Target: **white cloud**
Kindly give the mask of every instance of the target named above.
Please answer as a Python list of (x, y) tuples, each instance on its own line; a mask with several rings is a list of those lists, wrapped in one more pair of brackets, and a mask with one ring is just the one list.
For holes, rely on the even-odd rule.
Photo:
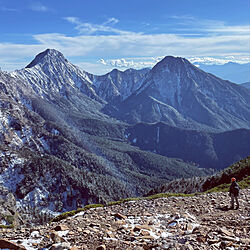
[(29, 6), (29, 10), (30, 9), (34, 11), (42, 12), (46, 12), (49, 11), (48, 7), (47, 7), (39, 2), (35, 2), (33, 3)]
[[(119, 21), (113, 17), (100, 24), (85, 23), (74, 17), (67, 17), (66, 20), (74, 25), (79, 34), (75, 36), (68, 36), (59, 33), (37, 34), (33, 36), (34, 44), (22, 44), (0, 43), (0, 53), (1, 57), (0, 67), (11, 70), (16, 66), (15, 62), (26, 65), (33, 59), (36, 54), (48, 48), (54, 48), (60, 51), (74, 63), (90, 69), (95, 73), (99, 70), (103, 72), (112, 67), (117, 67), (122, 68), (131, 67), (136, 68), (151, 67), (164, 56), (171, 55), (184, 57), (201, 62), (221, 64), (228, 61), (243, 62), (249, 62), (250, 35), (245, 33), (249, 26), (227, 26), (222, 22), (217, 22), (217, 33), (215, 33), (215, 22), (211, 21), (203, 21), (200, 27), (209, 27), (212, 31), (200, 36), (188, 36), (180, 34), (170, 34), (166, 33), (156, 34), (150, 34), (136, 33), (115, 28), (112, 26), (118, 24)], [(193, 18), (189, 17), (188, 21), (193, 22)], [(84, 58), (84, 62), (81, 63), (79, 58)], [(236, 30), (231, 33), (228, 30)], [(13, 61), (13, 67), (10, 66)], [(1, 62), (7, 63), (3, 65)], [(89, 60), (89, 65), (86, 61)]]
[(101, 24), (94, 24), (86, 22), (81, 22), (79, 18), (75, 17), (65, 17), (64, 19), (71, 23), (76, 25), (74, 29), (78, 30), (79, 34), (86, 34), (90, 35), (92, 34), (96, 34), (99, 32), (103, 32), (112, 34), (127, 35), (131, 34), (135, 34), (134, 32), (126, 31), (114, 28), (114, 27), (111, 26), (119, 22), (119, 20), (113, 17), (108, 19), (108, 20)]
[(111, 18), (109, 18), (105, 23), (104, 21), (103, 25), (114, 24), (118, 23), (119, 21), (119, 20), (113, 17)]
[(250, 25), (236, 26), (227, 26), (224, 24), (219, 25), (210, 27), (207, 27), (204, 31), (216, 33), (220, 33), (237, 34), (244, 34), (249, 35)]
[[(132, 58), (128, 58), (112, 59), (106, 60), (102, 59), (98, 60), (99, 63), (106, 66), (111, 66), (113, 67), (122, 69), (131, 68), (139, 69), (148, 67), (152, 68), (155, 64), (164, 58), (163, 56), (161, 57), (148, 57)], [(222, 65), (229, 62), (233, 62), (241, 64), (248, 63), (250, 62), (250, 56), (227, 56), (225, 57), (187, 57), (188, 60), (199, 67), (199, 64), (214, 65)]]
[[(48, 48), (54, 48), (60, 51), (67, 57), (72, 57), (70, 58), (74, 63), (74, 58), (76, 59), (80, 56), (86, 58), (96, 59), (101, 58), (108, 64), (106, 66), (102, 63), (103, 67), (112, 66), (121, 67), (151, 67), (158, 59), (140, 60), (130, 59), (134, 57), (152, 58), (169, 55), (188, 57), (215, 57), (237, 56), (237, 58), (246, 58), (249, 54), (249, 37), (245, 35), (241, 36), (237, 35), (226, 36), (196, 37), (185, 37), (178, 35), (162, 34), (148, 35), (144, 34), (122, 35), (106, 35), (98, 36), (82, 35), (73, 37), (62, 34), (39, 34), (34, 36), (36, 43), (31, 45), (23, 44), (0, 44), (0, 54), (2, 59), (7, 62), (24, 60), (23, 61), (27, 60), (25, 65), (38, 53)], [(125, 60), (114, 61), (122, 58)], [(2, 68), (6, 65), (0, 65)]]
[(124, 69), (129, 68), (133, 68), (138, 69), (145, 68), (149, 67), (150, 69), (152, 67), (164, 57), (155, 57), (157, 58), (151, 57), (141, 57), (139, 58), (128, 58), (112, 59), (106, 60), (102, 59), (98, 60), (98, 62), (106, 66), (112, 66), (112, 67)]
[[(39, 43), (48, 45), (62, 50), (73, 56), (81, 55), (82, 56), (95, 56), (99, 58), (124, 58), (152, 56), (175, 55), (187, 57), (196, 56), (215, 56), (238, 55), (248, 55), (250, 44), (249, 34), (240, 33), (238, 34), (219, 34), (209, 33), (204, 36), (187, 36), (179, 34), (147, 34), (131, 32), (113, 28), (109, 25), (118, 23), (118, 19), (110, 18), (101, 25), (81, 22), (77, 17), (67, 17), (65, 19), (75, 25), (75, 29), (79, 31), (80, 35), (72, 37), (66, 36), (62, 34), (41, 34), (33, 36)], [(225, 30), (239, 30), (243, 31), (248, 29), (248, 26), (223, 26)], [(190, 16), (189, 20), (194, 20)], [(102, 31), (102, 35), (97, 33)], [(209, 22), (214, 24), (214, 21)]]
[(134, 67), (136, 66), (133, 60), (127, 61), (126, 59), (122, 58), (121, 59), (117, 59), (109, 60), (110, 65), (116, 67)]
[(223, 57), (216, 57), (218, 58), (210, 57), (194, 57), (188, 58), (189, 61), (195, 64), (199, 64), (214, 65), (221, 65), (225, 64), (229, 62), (232, 62), (240, 64), (249, 63), (250, 61), (250, 56), (227, 56)]
[(103, 35), (95, 36), (87, 35), (71, 37), (60, 34), (41, 34), (33, 36), (39, 43), (49, 47), (54, 47), (65, 51), (72, 56), (96, 56), (100, 58), (128, 57), (153, 56), (174, 55), (190, 57), (193, 56), (217, 56), (240, 55), (248, 55), (250, 43), (248, 35), (227, 35), (204, 37), (184, 37), (180, 35), (168, 34), (154, 34), (150, 35), (144, 34), (116, 35)]
[(250, 25), (228, 25), (223, 21), (218, 20), (202, 19), (198, 19), (192, 16), (184, 15), (182, 16), (172, 16), (169, 18), (177, 20), (176, 26), (176, 30), (194, 31), (199, 32), (206, 33), (227, 34), (244, 34), (249, 35)]
[(97, 62), (99, 62), (104, 65), (107, 65), (108, 64), (106, 60), (102, 59), (101, 59)]
[(19, 10), (14, 8), (0, 7), (0, 11), (13, 12), (19, 12)]

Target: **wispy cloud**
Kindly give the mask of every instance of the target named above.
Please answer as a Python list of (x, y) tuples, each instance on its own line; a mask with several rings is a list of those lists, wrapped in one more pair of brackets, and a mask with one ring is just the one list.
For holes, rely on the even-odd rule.
[(119, 21), (119, 20), (113, 17), (109, 18), (108, 19), (108, 20), (103, 23), (104, 26), (118, 23)]
[(250, 56), (227, 56), (223, 57), (215, 57), (217, 58), (211, 57), (192, 57), (188, 58), (189, 61), (195, 64), (199, 64), (214, 65), (221, 65), (225, 64), (229, 62), (232, 62), (240, 64), (249, 63), (250, 61)]
[(180, 16), (172, 16), (168, 18), (176, 20), (176, 23), (175, 30), (178, 30), (194, 32), (194, 31), (199, 32), (205, 33), (224, 34), (228, 33), (229, 34), (248, 34), (249, 36), (250, 25), (228, 25), (223, 21), (219, 20), (203, 19), (199, 19), (192, 16), (187, 15), (184, 15)]
[[(132, 67), (139, 68), (152, 66), (157, 62), (154, 58), (169, 55), (181, 56), (189, 58), (194, 57), (219, 57), (223, 58), (229, 56), (234, 56), (238, 58), (246, 58), (249, 54), (249, 47), (250, 45), (249, 36), (244, 35), (238, 36), (227, 36), (195, 37), (184, 37), (180, 35), (160, 34), (149, 35), (145, 34), (121, 35), (109, 35), (95, 36), (91, 35), (67, 36), (63, 34), (48, 34), (39, 34), (32, 37), (37, 41), (32, 45), (24, 44), (20, 44), (0, 43), (0, 51), (1, 59), (7, 62), (11, 62), (23, 60), (23, 67), (38, 53), (47, 48), (54, 48), (62, 52), (74, 62), (74, 58), (82, 57), (91, 59), (98, 58), (104, 59), (96, 64), (107, 68), (114, 67)], [(3, 69), (12, 70), (9, 63), (8, 68), (4, 68), (8, 64), (0, 64)], [(138, 60), (133, 58), (138, 56)]]
[(20, 10), (13, 8), (4, 7), (0, 7), (0, 11), (13, 12), (19, 12)]
[(136, 34), (133, 32), (127, 31), (115, 28), (112, 25), (118, 24), (119, 20), (113, 17), (108, 19), (108, 20), (101, 24), (95, 24), (86, 22), (82, 22), (79, 18), (75, 17), (65, 17), (64, 19), (71, 23), (75, 25), (75, 29), (78, 30), (79, 34), (82, 34), (95, 35), (101, 32), (103, 33), (114, 34), (123, 35), (127, 35)]
[[(160, 61), (165, 57), (161, 56), (159, 57), (151, 57), (129, 58), (124, 58), (108, 59), (106, 60), (102, 59), (98, 60), (99, 63), (106, 66), (110, 66), (122, 69), (131, 68), (139, 69), (148, 67), (152, 67), (158, 62)], [(250, 62), (250, 56), (231, 56), (219, 57), (221, 56), (215, 57), (201, 57), (195, 56), (197, 57), (187, 57), (188, 60), (192, 63), (196, 64), (217, 65), (221, 65), (225, 64), (229, 62), (233, 62), (241, 64), (248, 63)]]
[(206, 31), (214, 32), (219, 33), (224, 33), (233, 34), (231, 33), (244, 34), (249, 35), (250, 33), (250, 25), (234, 26), (228, 26), (224, 24), (225, 25), (222, 25), (214, 27), (207, 28)]
[(5, 7), (5, 6), (0, 7), (0, 11), (11, 12), (19, 12), (26, 9), (38, 12), (47, 12), (51, 10), (46, 6), (42, 4), (39, 2), (34, 2), (32, 3), (31, 4), (20, 9), (14, 8)]
[(119, 55), (122, 57), (158, 56), (171, 54), (174, 55), (190, 56), (195, 55), (204, 56), (215, 55), (248, 54), (250, 45), (249, 36), (245, 35), (225, 35), (205, 37), (184, 37), (180, 35), (172, 34), (141, 34), (119, 35), (101, 35), (97, 36), (87, 35), (83, 35), (72, 37), (66, 36), (62, 34), (40, 34), (33, 37), (41, 44), (53, 46), (62, 48), (64, 50), (70, 49), (70, 53), (76, 56), (80, 53), (83, 55), (99, 55), (99, 58), (113, 57)]
[(29, 6), (29, 8), (30, 10), (40, 12), (45, 12), (49, 11), (49, 8), (48, 7), (44, 5), (39, 2), (35, 2), (33, 3)]
[[(171, 34), (169, 33), (150, 34), (140, 33), (119, 29), (119, 20), (113, 17), (106, 20), (101, 24), (95, 24), (87, 22), (83, 22), (75, 17), (66, 17), (64, 19), (73, 24), (79, 34), (75, 36), (67, 36), (64, 34), (57, 33), (39, 34), (33, 35), (34, 44), (12, 44), (0, 43), (0, 50), (1, 60), (8, 62), (22, 59), (27, 60), (25, 64), (29, 62), (28, 58), (32, 59), (34, 55), (47, 48), (54, 48), (60, 51), (74, 63), (94, 69), (96, 64), (96, 70), (106, 69), (108, 70), (112, 67), (117, 67), (122, 68), (131, 67), (136, 68), (151, 67), (164, 56), (171, 55), (185, 57), (191, 60), (204, 61), (216, 64), (230, 61), (241, 62), (249, 62), (250, 46), (250, 38), (249, 33), (245, 32), (249, 26), (237, 26), (227, 25), (223, 22), (211, 20), (201, 20), (200, 24), (196, 21), (195, 25), (187, 27), (182, 26), (188, 30), (185, 34), (176, 32)], [(182, 23), (184, 18), (190, 22), (194, 22), (195, 18), (191, 17), (173, 17)], [(201, 31), (198, 36), (186, 34), (195, 34), (200, 29)], [(79, 61), (79, 58), (84, 58), (84, 62)], [(91, 64), (86, 61), (90, 60)]]

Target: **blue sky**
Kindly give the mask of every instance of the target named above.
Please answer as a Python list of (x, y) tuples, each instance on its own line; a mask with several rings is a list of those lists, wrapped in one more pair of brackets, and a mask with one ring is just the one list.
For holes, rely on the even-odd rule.
[(101, 74), (109, 71), (115, 67), (122, 69), (130, 67), (139, 68), (152, 66), (163, 57), (167, 55), (182, 56), (194, 61), (222, 64), (229, 61), (233, 61), (242, 63), (250, 61), (250, 0), (132, 0), (70, 0), (43, 0), (39, 1), (23, 0), (0, 0), (0, 67), (4, 70), (11, 70), (23, 68), (33, 59), (35, 55), (47, 48), (54, 48), (62, 52), (71, 62), (92, 73)]

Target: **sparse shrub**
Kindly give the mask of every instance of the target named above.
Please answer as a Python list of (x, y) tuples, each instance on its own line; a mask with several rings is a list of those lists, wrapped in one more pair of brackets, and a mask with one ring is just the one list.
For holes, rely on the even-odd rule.
[(7, 229), (13, 229), (14, 227), (14, 225), (12, 224), (10, 225), (0, 225), (0, 228)]
[(10, 215), (6, 215), (8, 216), (5, 216), (5, 219), (8, 224), (13, 224), (14, 220), (14, 216)]
[(123, 203), (123, 201), (121, 200), (117, 201), (112, 201), (108, 203), (108, 206), (118, 205)]
[(91, 204), (84, 206), (84, 210), (90, 209), (91, 208), (104, 207), (104, 205), (102, 204)]
[(59, 215), (52, 219), (51, 218), (51, 222), (57, 222), (67, 218), (67, 217), (74, 216), (77, 212), (77, 210), (73, 210), (71, 211), (65, 212)]
[(150, 196), (144, 198), (149, 200), (154, 199), (163, 198), (172, 197), (188, 197), (196, 195), (194, 194), (196, 193), (191, 194), (177, 193), (160, 193)]

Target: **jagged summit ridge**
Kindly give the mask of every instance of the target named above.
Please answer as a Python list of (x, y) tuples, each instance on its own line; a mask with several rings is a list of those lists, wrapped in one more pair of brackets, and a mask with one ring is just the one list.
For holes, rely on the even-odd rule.
[(181, 57), (167, 56), (165, 57), (153, 67), (151, 73), (154, 74), (159, 74), (159, 75), (163, 73), (166, 74), (175, 74), (179, 77), (183, 76), (188, 77), (193, 77), (196, 75), (201, 73), (202, 72), (206, 74), (206, 73), (202, 71), (191, 63), (186, 59)]
[(161, 60), (161, 61), (157, 63), (154, 67), (160, 64), (172, 64), (176, 63), (177, 64), (182, 63), (186, 63), (192, 65), (186, 58), (181, 57), (177, 57), (170, 55), (166, 56)]
[(178, 99), (180, 99), (179, 91), (182, 85), (187, 83), (191, 77), (195, 79), (192, 84), (195, 82), (196, 86), (199, 82), (199, 78), (198, 80), (200, 74), (208, 74), (202, 71), (189, 62), (187, 59), (181, 57), (167, 56), (155, 65), (149, 73), (147, 78), (146, 78), (141, 86), (141, 88), (136, 91), (136, 96), (142, 92), (149, 87), (152, 90), (150, 86), (160, 93), (161, 96), (168, 100), (166, 104), (173, 105), (176, 100), (176, 94)]
[(155, 69), (163, 67), (169, 67), (169, 69), (173, 69), (171, 70), (177, 69), (184, 66), (187, 67), (191, 67), (195, 66), (186, 59), (186, 58), (170, 56), (165, 56), (162, 60), (157, 63), (152, 69)]
[(54, 60), (61, 60), (63, 63), (63, 61), (68, 62), (67, 60), (62, 53), (54, 49), (46, 49), (46, 50), (38, 54), (32, 62), (25, 67), (27, 68), (31, 68), (38, 64), (44, 64), (45, 62), (49, 62), (48, 63)]
[(11, 75), (29, 83), (28, 85), (39, 95), (45, 97), (49, 97), (51, 100), (51, 96), (56, 94), (66, 98), (73, 96), (73, 92), (80, 90), (80, 92), (93, 99), (99, 102), (104, 102), (97, 95), (93, 87), (92, 80), (91, 82), (92, 75), (88, 73), (76, 66), (72, 64), (66, 59), (62, 53), (54, 49), (46, 49), (46, 50), (38, 54), (35, 58), (26, 68), (12, 72)]
[(145, 68), (140, 70), (132, 69), (131, 68), (124, 71), (121, 71), (117, 69), (114, 69), (110, 72), (102, 76), (96, 76), (93, 83), (96, 87), (96, 91), (99, 96), (107, 101), (112, 102), (115, 100), (123, 100), (125, 99), (138, 89), (141, 85), (146, 75), (150, 70), (149, 68)]
[(185, 128), (192, 128), (210, 130), (210, 129), (221, 130), (228, 130), (238, 128), (249, 128), (249, 108), (250, 96), (249, 92), (237, 85), (228, 81), (223, 80), (211, 74), (205, 72), (193, 65), (186, 59), (178, 57), (167, 56), (162, 61), (158, 62), (146, 76), (139, 89), (138, 89), (120, 105), (116, 114), (119, 118), (131, 123), (142, 122), (154, 122), (163, 121), (170, 125)]

